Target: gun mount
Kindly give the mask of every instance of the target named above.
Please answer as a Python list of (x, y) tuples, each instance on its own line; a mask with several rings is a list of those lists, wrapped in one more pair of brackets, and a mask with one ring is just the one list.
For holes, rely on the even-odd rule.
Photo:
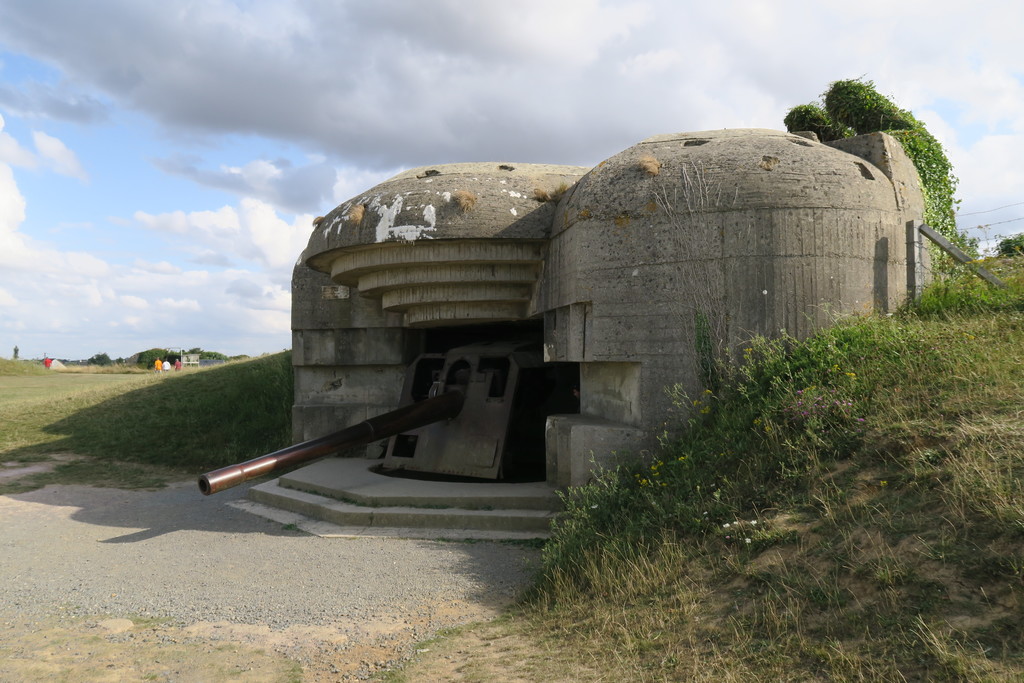
[[(544, 420), (557, 396), (557, 379), (550, 366), (546, 366), (536, 345), (513, 341), (498, 341), (457, 347), (444, 354), (423, 354), (407, 369), (401, 403), (413, 403), (449, 391), (461, 391), (466, 397), (466, 404), (458, 418), (446, 423), (434, 423), (398, 432), (389, 441), (382, 468), (492, 479), (522, 476), (525, 470), (544, 472)], [(573, 401), (569, 387), (563, 387), (563, 398)]]
[(543, 478), (545, 463), (544, 421), (552, 412), (575, 412), (579, 405), (570, 388), (576, 377), (562, 378), (557, 368), (543, 363), (538, 345), (515, 341), (482, 343), (454, 348), (446, 353), (423, 353), (407, 369), (399, 408), (348, 428), (244, 462), (210, 472), (199, 477), (199, 490), (208, 495), (280, 469), (291, 467), (350, 448), (389, 438), (381, 468), (490, 479), (530, 477)]

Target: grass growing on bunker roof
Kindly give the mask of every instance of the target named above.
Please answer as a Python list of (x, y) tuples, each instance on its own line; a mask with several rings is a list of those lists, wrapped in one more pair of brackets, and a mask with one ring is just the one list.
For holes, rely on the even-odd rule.
[(478, 200), (477, 194), (464, 190), (457, 190), (451, 194), (452, 202), (457, 206), (460, 211), (464, 213), (468, 212), (474, 208)]
[(535, 646), (550, 648), (569, 669), (601, 663), (602, 680), (1021, 680), (1024, 676), (1024, 272), (1024, 259), (990, 263), (1012, 287), (999, 295), (971, 278), (954, 278), (934, 285), (920, 305), (890, 316), (848, 320), (803, 342), (755, 340), (743, 351), (744, 363), (728, 368), (728, 380), (718, 392), (675, 397), (688, 428), (644, 462), (604, 474), (593, 485), (573, 490), (566, 498), (567, 509), (545, 550), (540, 580), (519, 616)]

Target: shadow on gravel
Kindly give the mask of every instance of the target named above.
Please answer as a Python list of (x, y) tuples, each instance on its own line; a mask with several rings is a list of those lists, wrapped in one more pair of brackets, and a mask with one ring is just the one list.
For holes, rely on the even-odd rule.
[(21, 598), (35, 605), (62, 604), (72, 599), (87, 614), (152, 614), (160, 616), (187, 615), (188, 621), (234, 621), (283, 627), (294, 624), (321, 625), (345, 622), (355, 629), (380, 623), (392, 629), (416, 619), (437, 628), (487, 616), (471, 606), (502, 609), (529, 583), (540, 553), (536, 548), (490, 542), (463, 543), (369, 537), (323, 539), (226, 505), (245, 496), (247, 485), (211, 497), (201, 496), (193, 482), (179, 482), (156, 492), (53, 485), (34, 491), (0, 497), (0, 513), (9, 523), (0, 529), (0, 586), (15, 586)]
[(34, 491), (8, 496), (15, 500), (40, 504), (80, 508), (70, 516), (76, 521), (104, 527), (126, 527), (140, 530), (103, 539), (102, 543), (132, 543), (183, 530), (192, 530), (222, 533), (253, 533), (294, 536), (305, 534), (284, 528), (281, 524), (230, 507), (227, 503), (244, 497), (249, 486), (240, 486), (212, 497), (202, 495), (193, 481), (175, 483), (156, 491), (135, 491), (75, 485), (51, 485)]

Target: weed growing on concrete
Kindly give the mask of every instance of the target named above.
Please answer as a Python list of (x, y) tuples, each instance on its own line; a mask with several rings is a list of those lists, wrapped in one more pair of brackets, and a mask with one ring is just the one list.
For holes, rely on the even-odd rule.
[(533, 198), (539, 202), (559, 202), (569, 188), (568, 184), (563, 182), (557, 187), (551, 190), (539, 187), (533, 189)]
[(346, 217), (346, 220), (351, 223), (357, 225), (361, 223), (365, 215), (366, 209), (365, 204), (357, 204), (352, 207)]
[(654, 157), (649, 155), (645, 155), (638, 160), (637, 165), (640, 171), (651, 176), (656, 176), (660, 173), (662, 164), (661, 162)]
[(472, 192), (464, 190), (457, 190), (451, 194), (452, 201), (458, 208), (461, 212), (465, 213), (471, 210), (475, 207), (478, 198), (476, 194)]

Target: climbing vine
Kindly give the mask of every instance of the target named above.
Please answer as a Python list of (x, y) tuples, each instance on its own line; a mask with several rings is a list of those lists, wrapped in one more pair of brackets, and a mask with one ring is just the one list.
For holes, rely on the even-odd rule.
[(940, 142), (910, 112), (900, 108), (876, 90), (873, 82), (855, 79), (833, 82), (821, 98), (821, 102), (796, 106), (789, 110), (784, 120), (788, 132), (813, 131), (824, 142), (852, 136), (876, 132), (885, 132), (898, 140), (916, 168), (921, 181), (925, 200), (925, 222), (968, 251), (976, 251), (976, 245), (957, 229), (955, 218), (955, 208), (958, 203), (954, 196), (958, 180), (952, 173), (952, 166)]

